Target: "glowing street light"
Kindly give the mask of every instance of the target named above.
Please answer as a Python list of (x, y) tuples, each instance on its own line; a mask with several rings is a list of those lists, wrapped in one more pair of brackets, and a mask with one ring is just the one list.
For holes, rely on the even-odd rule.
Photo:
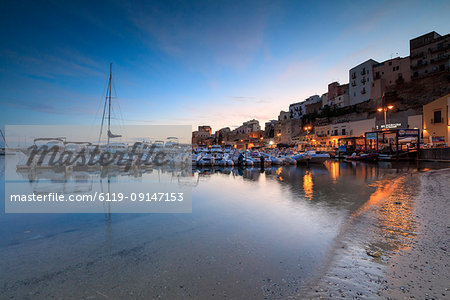
[(379, 108), (377, 108), (378, 113), (379, 112), (383, 112), (384, 110), (384, 130), (387, 130), (387, 111), (390, 110), (391, 110), (395, 107), (392, 105), (386, 105), (385, 102), (385, 96), (384, 92), (382, 96), (382, 100), (383, 106)]
[(309, 134), (312, 128), (312, 126), (310, 125), (308, 125), (304, 127), (304, 129), (307, 133), (306, 137), (308, 141), (309, 139)]
[(389, 106), (384, 106), (377, 109), (379, 113), (384, 111), (384, 130), (387, 130), (387, 111), (390, 110), (391, 110), (395, 107), (392, 105), (387, 105)]

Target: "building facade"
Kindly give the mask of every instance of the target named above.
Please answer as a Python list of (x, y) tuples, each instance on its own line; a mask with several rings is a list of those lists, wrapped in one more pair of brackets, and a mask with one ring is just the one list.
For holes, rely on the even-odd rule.
[(248, 127), (250, 130), (250, 132), (255, 132), (261, 130), (261, 126), (259, 125), (259, 121), (255, 119), (254, 119), (244, 122), (242, 126), (244, 127)]
[(376, 118), (372, 118), (370, 119), (361, 120), (355, 121), (338, 123), (332, 124), (330, 129), (331, 131), (331, 137), (335, 139), (343, 137), (360, 137), (364, 136), (365, 132), (369, 132), (374, 130), (376, 122)]
[(199, 126), (197, 131), (192, 132), (192, 144), (203, 145), (209, 144), (206, 142), (212, 138), (211, 133), (212, 130), (210, 126), (203, 125), (205, 126)]
[(415, 78), (426, 76), (435, 73), (450, 70), (450, 33), (443, 36), (433, 31), (424, 35), (423, 35), (410, 40), (410, 61), (412, 73), (412, 77)]
[(275, 124), (279, 121), (275, 120), (271, 120), (265, 123), (264, 136), (265, 139), (270, 139), (274, 138), (275, 132)]
[(330, 146), (332, 146), (331, 137), (331, 125), (329, 124), (325, 125), (315, 126), (314, 131), (317, 140), (317, 144), (323, 147)]
[(328, 105), (328, 93), (324, 93), (321, 97), (322, 101), (322, 107), (325, 107), (323, 106)]
[(376, 100), (381, 99), (382, 95), (385, 93), (387, 88), (392, 86), (398, 84), (411, 81), (411, 73), (410, 60), (409, 56), (402, 58), (399, 57), (384, 61), (373, 66), (373, 79), (371, 91), (371, 98)]
[(302, 102), (300, 102), (294, 103), (289, 106), (289, 111), (290, 119), (297, 119), (295, 120), (301, 119), (301, 118), (305, 113), (305, 104), (303, 100)]
[(280, 111), (280, 113), (278, 117), (278, 121), (289, 120), (290, 118), (290, 113), (285, 111)]
[(353, 105), (364, 102), (370, 100), (372, 83), (373, 79), (373, 66), (379, 63), (374, 60), (370, 59), (353, 68), (349, 72), (349, 104)]
[(328, 101), (327, 105), (331, 107), (332, 106), (344, 107), (349, 105), (350, 100), (349, 99), (349, 84), (344, 84), (342, 85), (337, 82), (333, 82), (328, 85)]
[(434, 146), (437, 145), (443, 145), (448, 146), (450, 134), (450, 117), (449, 113), (450, 99), (450, 94), (449, 94), (436, 100), (423, 106), (423, 134), (424, 142)]

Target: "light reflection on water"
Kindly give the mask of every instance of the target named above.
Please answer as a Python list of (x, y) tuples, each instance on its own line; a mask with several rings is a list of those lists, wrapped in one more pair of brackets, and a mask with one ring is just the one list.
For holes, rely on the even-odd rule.
[[(111, 297), (128, 296), (134, 291), (137, 298), (151, 295), (165, 298), (234, 297), (244, 298), (279, 297), (295, 294), (303, 282), (314, 275), (337, 235), (350, 216), (375, 201), (374, 192), (404, 171), (416, 169), (416, 165), (376, 165), (330, 161), (323, 165), (274, 167), (263, 170), (256, 168), (242, 169), (230, 168), (194, 170), (187, 182), (193, 185), (193, 203), (192, 214), (113, 214), (110, 219), (101, 214), (40, 214), (36, 215), (4, 214), (4, 201), (0, 218), (0, 252), (1, 258), (0, 295), (25, 295), (38, 292), (42, 295), (61, 297), (71, 295), (87, 297), (100, 292)], [(408, 228), (402, 228), (396, 215), (384, 219), (386, 232), (408, 232)], [(145, 186), (145, 177), (130, 175), (126, 180), (136, 180)], [(118, 187), (123, 183), (118, 175), (114, 184)], [(0, 157), (0, 168), (4, 169), (4, 160)], [(48, 289), (51, 284), (58, 284), (59, 288)], [(79, 282), (83, 283), (84, 291), (79, 291)], [(0, 193), (4, 195), (3, 176)], [(387, 206), (385, 215), (392, 215)]]

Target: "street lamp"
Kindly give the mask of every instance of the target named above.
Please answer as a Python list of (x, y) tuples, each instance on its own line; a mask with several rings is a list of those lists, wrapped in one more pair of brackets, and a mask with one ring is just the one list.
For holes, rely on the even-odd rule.
[(310, 131), (312, 128), (312, 126), (308, 125), (309, 126), (305, 126), (304, 129), (306, 132), (307, 130), (307, 135), (309, 135)]
[(384, 130), (387, 130), (387, 111), (390, 110), (391, 110), (395, 107), (392, 105), (387, 105), (389, 106), (383, 105), (383, 107), (377, 108), (378, 112), (384, 112)]
[(386, 105), (385, 102), (385, 95), (383, 92), (382, 99), (382, 103), (383, 103), (382, 107), (378, 108), (378, 112), (384, 112), (384, 130), (387, 130), (387, 111), (390, 110), (391, 110), (395, 107), (392, 105)]
[(308, 142), (309, 140), (309, 134), (312, 128), (312, 126), (310, 125), (306, 126), (305, 125), (304, 129), (307, 133), (307, 134), (306, 138)]

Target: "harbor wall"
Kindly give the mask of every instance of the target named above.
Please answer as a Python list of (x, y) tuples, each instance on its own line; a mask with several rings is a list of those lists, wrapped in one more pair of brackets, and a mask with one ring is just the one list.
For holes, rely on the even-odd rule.
[(423, 160), (446, 160), (450, 161), (450, 147), (445, 147), (447, 148), (441, 148), (421, 149), (420, 152), (420, 159)]

